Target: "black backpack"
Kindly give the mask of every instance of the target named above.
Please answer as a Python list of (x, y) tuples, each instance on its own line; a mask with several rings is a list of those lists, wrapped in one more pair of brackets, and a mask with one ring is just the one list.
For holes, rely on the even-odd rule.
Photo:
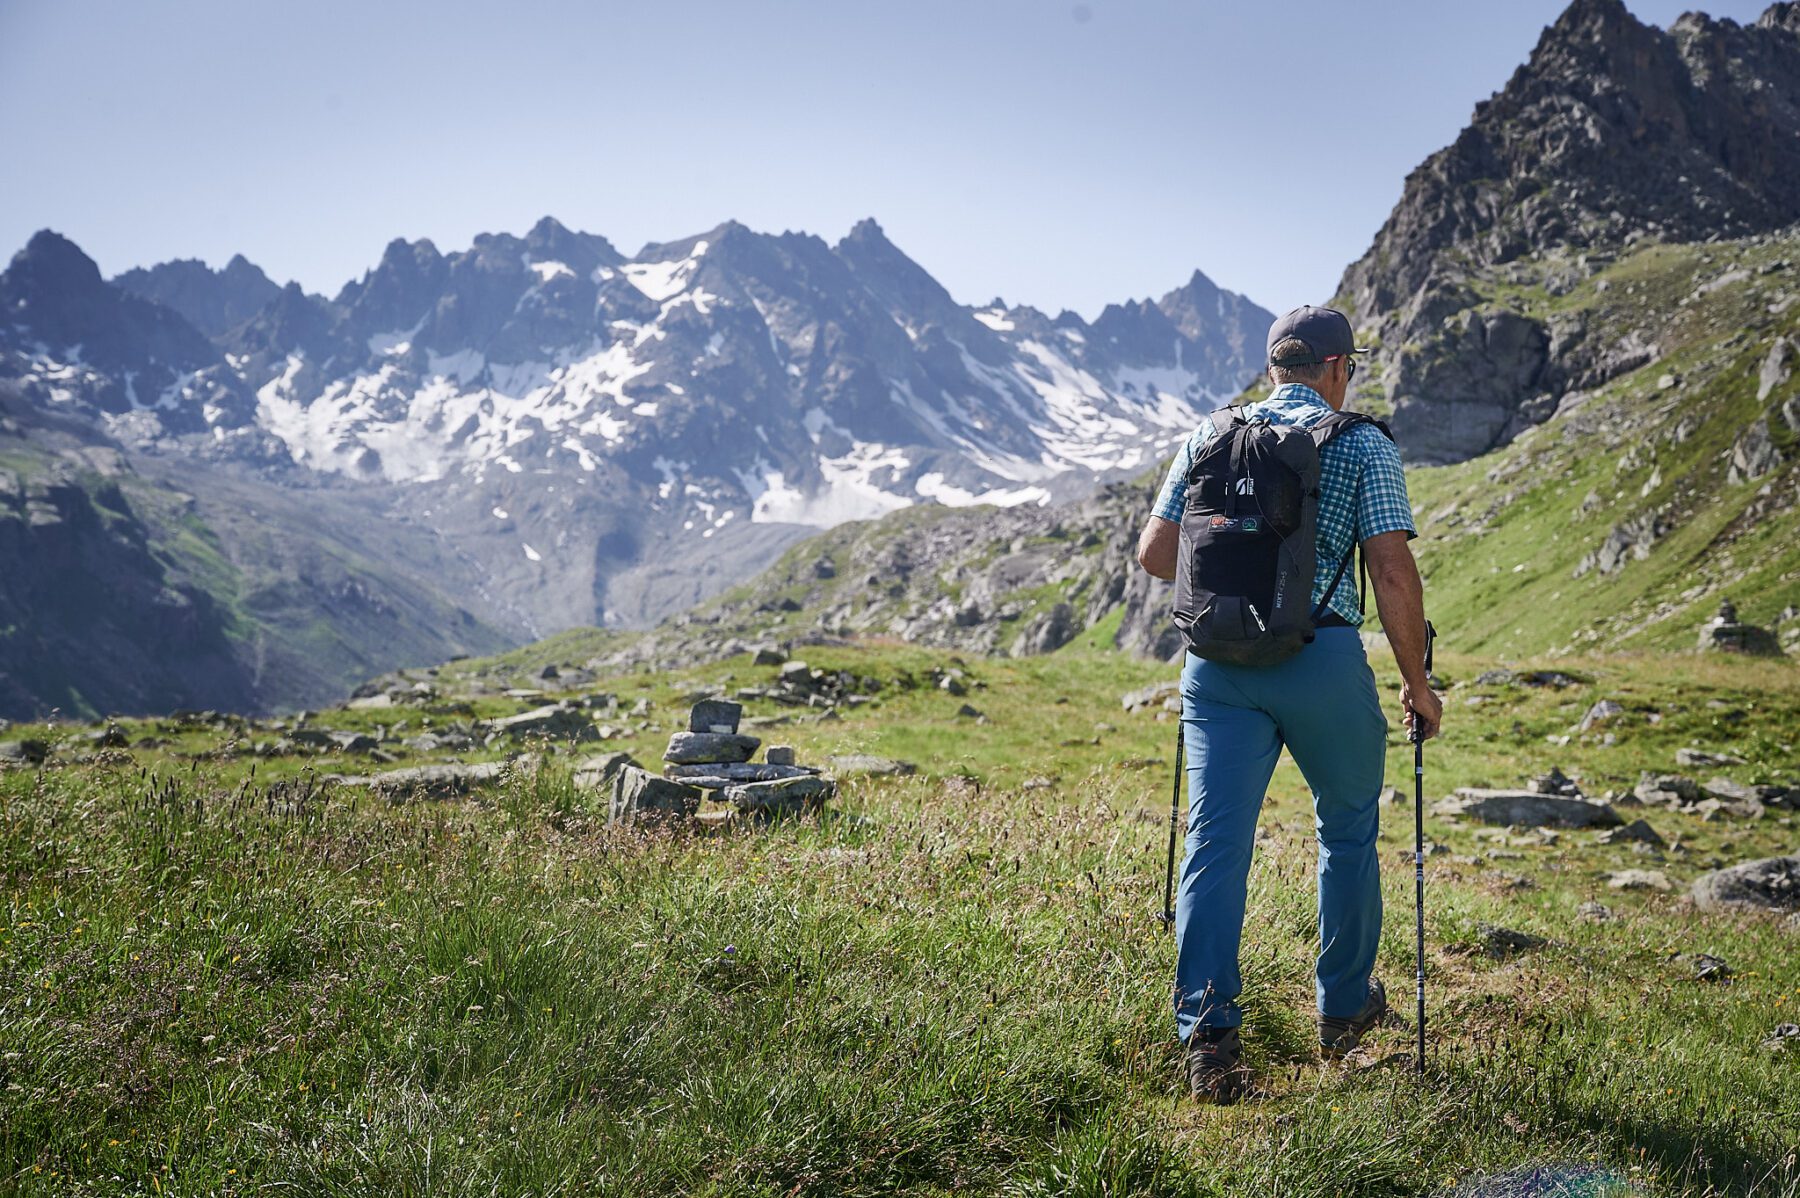
[(1338, 435), (1360, 424), (1370, 424), (1392, 439), (1386, 424), (1363, 413), (1336, 412), (1310, 427), (1246, 419), (1242, 408), (1226, 407), (1209, 415), (1215, 433), (1192, 462), (1181, 523), (1173, 619), (1194, 655), (1216, 661), (1247, 666), (1271, 666), (1289, 658), (1311, 639), (1355, 552), (1355, 543), (1337, 565), (1328, 590), (1316, 608), (1311, 601), (1317, 566), (1315, 535), (1323, 448)]

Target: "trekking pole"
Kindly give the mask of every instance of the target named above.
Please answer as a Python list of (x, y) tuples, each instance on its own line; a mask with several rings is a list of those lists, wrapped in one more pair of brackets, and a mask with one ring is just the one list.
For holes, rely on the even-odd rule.
[[(1417, 1049), (1416, 1072), (1422, 1076), (1425, 1072), (1426, 1052), (1425, 949), (1425, 931), (1424, 908), (1423, 739), (1415, 711), (1414, 719), (1408, 735), (1413, 744), (1415, 753), (1415, 846), (1417, 989)], [(1433, 662), (1434, 627), (1426, 621), (1425, 669), (1428, 686)]]
[(1176, 853), (1177, 830), (1181, 822), (1179, 809), (1184, 758), (1184, 731), (1178, 719), (1177, 728), (1174, 777), (1172, 791), (1165, 885), (1165, 902), (1161, 920), (1172, 933), (1174, 928), (1175, 916), (1173, 890)]

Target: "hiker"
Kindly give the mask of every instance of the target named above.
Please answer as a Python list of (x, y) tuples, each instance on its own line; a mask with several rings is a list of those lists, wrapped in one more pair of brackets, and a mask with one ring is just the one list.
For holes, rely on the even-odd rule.
[[(1364, 616), (1347, 568), (1353, 549), (1359, 552), (1403, 680), (1400, 699), (1407, 727), (1426, 739), (1438, 733), (1442, 705), (1427, 683), (1422, 582), (1407, 542), (1416, 535), (1399, 454), (1385, 428), (1367, 417), (1339, 418), (1356, 365), (1353, 333), (1344, 314), (1308, 305), (1275, 320), (1268, 333), (1268, 376), (1275, 389), (1262, 401), (1209, 416), (1178, 452), (1140, 537), (1137, 560), (1148, 573), (1169, 581), (1194, 558), (1205, 562), (1185, 589), (1178, 583), (1177, 619), (1190, 643), (1181, 680), (1183, 736), (1189, 794), (1185, 855), (1176, 905), (1175, 1014), (1195, 1098), (1225, 1104), (1242, 1095), (1249, 1075), (1241, 1063), (1239, 950), (1256, 822), (1281, 748), (1286, 745), (1312, 790), (1319, 846), (1316, 993), (1321, 1054), (1334, 1059), (1352, 1050), (1387, 1011), (1384, 988), (1372, 975), (1382, 921), (1376, 837), (1387, 727), (1359, 631)], [(1241, 419), (1314, 430), (1293, 440), (1307, 441), (1317, 474), (1314, 548), (1310, 636), (1294, 628), (1283, 659), (1269, 665), (1207, 659), (1190, 651), (1200, 634), (1270, 639), (1275, 616), (1244, 600), (1192, 601), (1184, 614), (1180, 596), (1216, 582), (1225, 537), (1294, 518), (1270, 512), (1247, 474), (1226, 482), (1202, 482), (1206, 470), (1249, 466), (1232, 454), (1202, 450)], [(1206, 516), (1207, 529), (1182, 528), (1183, 515), (1195, 511), (1204, 485), (1237, 515)], [(1236, 632), (1199, 626), (1229, 613)]]

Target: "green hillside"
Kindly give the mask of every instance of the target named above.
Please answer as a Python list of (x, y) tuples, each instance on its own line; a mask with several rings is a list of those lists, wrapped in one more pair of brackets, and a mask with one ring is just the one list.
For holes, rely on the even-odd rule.
[[(1800, 235), (1743, 242), (1644, 246), (1554, 296), (1543, 281), (1568, 269), (1565, 259), (1542, 259), (1479, 283), (1489, 300), (1542, 319), (1557, 314), (1581, 322), (1600, 345), (1633, 338), (1660, 348), (1656, 360), (1605, 384), (1495, 453), (1459, 465), (1408, 471), (1422, 536), (1417, 546), (1435, 622), (1469, 650), (1512, 655), (1592, 649), (1688, 649), (1700, 625), (1729, 596), (1745, 619), (1767, 626), (1800, 601), (1800, 441), (1784, 410), (1800, 415), (1800, 368), (1759, 399), (1760, 375), (1777, 338), (1800, 330)], [(1779, 464), (1752, 480), (1731, 478), (1732, 449), (1758, 421), (1764, 424)], [(1614, 530), (1620, 563), (1611, 570), (1595, 562)]]

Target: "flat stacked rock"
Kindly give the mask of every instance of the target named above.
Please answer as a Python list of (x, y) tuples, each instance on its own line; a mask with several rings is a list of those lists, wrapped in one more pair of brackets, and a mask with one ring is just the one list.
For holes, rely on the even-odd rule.
[[(816, 768), (797, 764), (792, 747), (771, 745), (760, 763), (752, 760), (761, 743), (760, 738), (741, 733), (742, 705), (723, 699), (705, 699), (693, 705), (687, 730), (674, 733), (664, 756), (664, 776), (653, 775), (633, 765), (622, 765), (614, 775), (613, 821), (630, 823), (642, 814), (693, 820), (710, 825), (726, 823), (737, 815), (763, 818), (814, 811), (836, 796), (836, 782)], [(702, 810), (707, 800), (726, 806)]]
[(1620, 825), (1623, 821), (1611, 804), (1574, 796), (1545, 794), (1534, 791), (1499, 790), (1476, 788), (1458, 788), (1452, 797), (1433, 805), (1432, 814), (1442, 817), (1469, 816), (1483, 823), (1504, 826), (1531, 826), (1604, 827)]

